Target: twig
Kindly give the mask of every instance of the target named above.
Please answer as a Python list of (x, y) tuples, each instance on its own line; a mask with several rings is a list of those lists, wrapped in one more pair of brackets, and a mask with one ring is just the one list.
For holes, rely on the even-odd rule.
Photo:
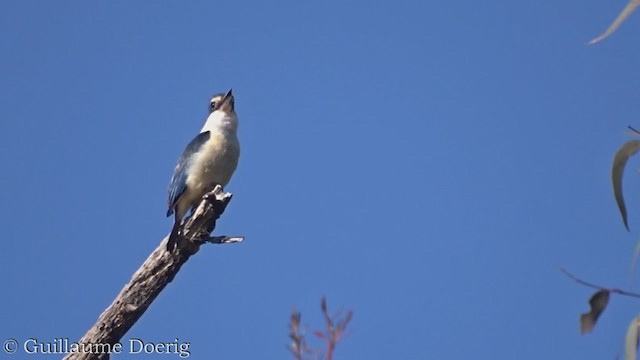
[(572, 274), (562, 267), (558, 265), (557, 267), (561, 272), (574, 281), (582, 285), (600, 290), (606, 290), (612, 293), (633, 297), (640, 298), (640, 294), (636, 293), (615, 288), (609, 288), (591, 283), (581, 279)]
[(632, 131), (636, 133), (638, 135), (640, 135), (640, 131), (637, 130), (633, 127), (629, 125), (628, 128)]
[(301, 313), (293, 308), (290, 318), (289, 328), (290, 330), (289, 336), (291, 340), (291, 344), (289, 345), (289, 349), (293, 355), (295, 360), (304, 360), (304, 354), (309, 351), (303, 332), (300, 328), (301, 322)]
[[(205, 243), (225, 244), (243, 241), (243, 237), (209, 236), (215, 227), (216, 220), (221, 216), (232, 197), (231, 193), (224, 193), (218, 185), (212, 192), (207, 195), (184, 225), (182, 232), (183, 236), (178, 239), (177, 245), (171, 253), (166, 250), (166, 242), (169, 237), (164, 238), (161, 243), (134, 274), (131, 280), (121, 291), (112, 303), (99, 317), (97, 321), (78, 342), (82, 347), (91, 349), (103, 344), (115, 345), (137, 321), (160, 293), (174, 278), (180, 269), (190, 257), (198, 252), (201, 245)], [(110, 353), (94, 353), (78, 351), (67, 354), (63, 360), (105, 360), (110, 358)]]
[(329, 312), (326, 300), (326, 297), (323, 297), (321, 303), (321, 308), (326, 324), (326, 330), (323, 338), (325, 339), (327, 348), (326, 353), (326, 360), (332, 360), (336, 345), (343, 338), (345, 330), (353, 315), (352, 311), (347, 312), (345, 316), (341, 318), (341, 311), (340, 311), (332, 316)]

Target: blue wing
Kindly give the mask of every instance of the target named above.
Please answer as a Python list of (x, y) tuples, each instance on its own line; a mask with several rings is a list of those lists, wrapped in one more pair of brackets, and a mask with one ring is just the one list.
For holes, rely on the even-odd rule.
[(211, 135), (209, 131), (201, 133), (197, 136), (187, 145), (178, 162), (174, 171), (168, 191), (169, 191), (168, 206), (167, 216), (169, 216), (173, 213), (176, 204), (186, 189), (186, 183), (188, 175), (188, 170), (194, 154), (198, 152), (203, 145), (208, 141)]

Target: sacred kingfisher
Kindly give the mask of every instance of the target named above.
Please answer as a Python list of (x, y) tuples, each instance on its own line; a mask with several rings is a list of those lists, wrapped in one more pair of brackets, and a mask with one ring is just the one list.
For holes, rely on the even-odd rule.
[(237, 166), (240, 153), (240, 148), (237, 136), (238, 120), (234, 107), (234, 98), (230, 89), (226, 94), (222, 93), (213, 96), (210, 101), (208, 117), (201, 131), (187, 146), (177, 163), (168, 189), (169, 195), (167, 217), (174, 214), (174, 224), (167, 242), (167, 250), (172, 251), (175, 246), (181, 223), (183, 218), (189, 210), (194, 210), (199, 204), (205, 194), (213, 190), (217, 184), (224, 188), (230, 180)]

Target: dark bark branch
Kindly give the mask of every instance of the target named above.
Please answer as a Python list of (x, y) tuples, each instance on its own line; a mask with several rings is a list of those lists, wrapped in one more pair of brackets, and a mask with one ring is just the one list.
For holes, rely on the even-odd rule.
[(180, 269), (190, 257), (198, 252), (201, 245), (208, 242), (218, 244), (232, 243), (242, 241), (243, 237), (209, 236), (215, 227), (216, 221), (224, 211), (232, 196), (229, 192), (224, 194), (219, 186), (205, 197), (192, 216), (187, 220), (182, 229), (182, 235), (172, 253), (166, 250), (167, 236), (134, 274), (131, 280), (124, 287), (112, 303), (100, 316), (96, 323), (79, 341), (79, 351), (68, 353), (64, 360), (104, 360), (109, 359), (109, 353), (91, 353), (96, 349), (103, 349), (106, 347), (96, 344), (108, 344), (112, 346), (119, 342), (126, 333), (144, 313), (150, 305), (160, 293), (173, 279)]

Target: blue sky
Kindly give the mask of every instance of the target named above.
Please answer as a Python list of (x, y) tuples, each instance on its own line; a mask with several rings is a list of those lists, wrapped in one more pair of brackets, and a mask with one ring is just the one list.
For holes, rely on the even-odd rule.
[[(344, 307), (355, 311), (348, 338), (339, 345), (335, 359), (526, 359), (613, 358), (621, 351), (628, 322), (640, 309), (636, 299), (614, 297), (592, 335), (579, 336), (578, 318), (593, 291), (569, 281), (555, 269), (557, 263), (593, 282), (634, 289), (629, 266), (640, 228), (638, 162), (631, 161), (625, 183), (632, 233), (626, 233), (613, 202), (609, 173), (614, 152), (626, 139), (626, 125), (640, 126), (638, 18), (633, 16), (614, 36), (592, 47), (584, 43), (605, 30), (627, 1), (514, 2), (498, 0), (486, 5), (471, 1), (395, 2), (128, 2), (3, 2), (0, 13), (0, 145), (3, 245), (0, 262), (5, 284), (0, 303), (0, 338), (79, 339), (170, 229), (173, 220), (165, 218), (167, 187), (177, 157), (203, 124), (210, 95), (233, 88), (240, 121), (241, 158), (239, 168), (227, 189), (235, 196), (218, 226), (217, 234), (246, 235), (244, 244), (206, 247), (192, 258), (123, 340), (190, 341), (192, 359), (288, 359), (287, 318), (294, 305), (312, 329), (321, 328), (320, 298), (326, 294), (331, 308)], [(21, 352), (12, 358), (32, 358)]]

